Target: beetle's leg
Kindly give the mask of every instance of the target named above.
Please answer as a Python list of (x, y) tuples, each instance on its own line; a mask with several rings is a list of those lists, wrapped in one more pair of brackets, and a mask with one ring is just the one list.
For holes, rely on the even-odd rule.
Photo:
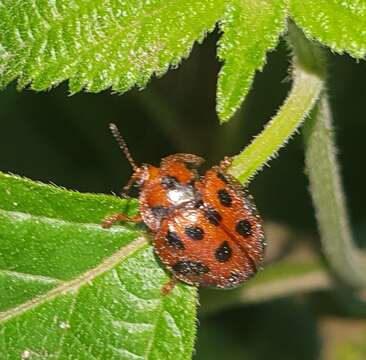
[(117, 214), (112, 215), (105, 218), (104, 219), (102, 222), (102, 227), (104, 228), (108, 228), (110, 227), (117, 222), (122, 221), (140, 223), (138, 222), (142, 222), (142, 219), (140, 214), (137, 214), (131, 217), (121, 213), (117, 213)]
[(173, 276), (171, 276), (170, 280), (162, 287), (160, 291), (163, 296), (169, 295), (170, 293), (174, 288), (178, 282), (178, 280)]

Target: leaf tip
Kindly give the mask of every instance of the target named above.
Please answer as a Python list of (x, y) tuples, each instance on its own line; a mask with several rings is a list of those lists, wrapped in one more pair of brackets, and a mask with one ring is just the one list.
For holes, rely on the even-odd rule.
[(235, 114), (239, 110), (249, 91), (249, 89), (241, 89), (242, 92), (239, 94), (235, 92), (231, 93), (225, 90), (223, 90), (220, 81), (220, 77), (217, 90), (217, 100), (216, 111), (218, 115), (221, 124), (228, 122)]
[(234, 114), (236, 110), (236, 108), (232, 109), (228, 108), (224, 102), (218, 98), (217, 101), (216, 111), (218, 116), (220, 125), (221, 125), (228, 122)]

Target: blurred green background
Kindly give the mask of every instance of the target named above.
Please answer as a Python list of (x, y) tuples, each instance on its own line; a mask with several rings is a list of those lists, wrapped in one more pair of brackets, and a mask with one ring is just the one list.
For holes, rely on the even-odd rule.
[[(177, 70), (172, 70), (161, 79), (153, 79), (144, 91), (134, 90), (122, 96), (108, 93), (68, 95), (66, 83), (44, 94), (30, 91), (17, 92), (15, 83), (0, 94), (0, 116), (2, 120), (0, 135), (0, 170), (84, 192), (118, 193), (131, 174), (128, 163), (121, 155), (108, 129), (108, 122), (116, 122), (124, 136), (136, 161), (158, 164), (160, 158), (175, 152), (197, 153), (207, 159), (206, 167), (215, 164), (224, 156), (237, 154), (275, 113), (285, 98), (290, 86), (288, 53), (284, 42), (270, 55), (263, 73), (257, 74), (253, 87), (244, 105), (229, 124), (220, 127), (215, 111), (216, 76), (220, 66), (216, 59), (215, 48), (218, 35), (214, 33), (200, 46), (196, 45), (190, 57)], [(195, 359), (319, 359), (366, 359), (366, 333), (366, 322), (362, 316), (363, 310), (350, 308), (348, 299), (334, 291), (288, 298), (252, 305), (244, 305), (208, 316), (200, 315)], [(357, 63), (348, 57), (329, 54), (329, 93), (333, 111), (343, 177), (354, 230), (360, 246), (366, 246), (366, 189), (365, 185), (366, 145), (365, 139), (366, 127), (366, 62)], [(302, 139), (298, 133), (274, 161), (255, 177), (250, 187), (265, 222), (272, 222), (292, 232), (292, 248), (306, 237), (309, 247), (317, 251), (319, 244), (310, 197), (307, 192), (307, 181), (304, 174)]]

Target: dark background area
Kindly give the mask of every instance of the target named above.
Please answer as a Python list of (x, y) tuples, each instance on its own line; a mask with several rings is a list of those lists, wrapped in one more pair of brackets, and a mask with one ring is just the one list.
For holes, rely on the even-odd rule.
[[(177, 152), (195, 153), (207, 158), (207, 166), (215, 164), (225, 156), (237, 154), (275, 113), (285, 98), (291, 84), (288, 74), (289, 60), (286, 47), (282, 42), (276, 51), (270, 54), (264, 72), (257, 75), (252, 89), (243, 106), (229, 124), (220, 127), (215, 111), (215, 97), (216, 77), (220, 66), (216, 59), (215, 48), (218, 35), (213, 33), (200, 47), (196, 45), (190, 57), (182, 63), (179, 69), (170, 71), (162, 79), (153, 79), (144, 91), (135, 89), (121, 96), (109, 93), (68, 95), (66, 83), (44, 94), (27, 90), (18, 93), (14, 83), (0, 94), (0, 116), (2, 120), (0, 135), (0, 170), (84, 192), (103, 193), (119, 192), (131, 173), (128, 163), (121, 155), (108, 129), (108, 122), (116, 122), (124, 136), (136, 161), (157, 164), (161, 157)], [(196, 359), (317, 359), (322, 349), (318, 323), (321, 311), (310, 298), (289, 298), (261, 304), (238, 308), (200, 319)], [(333, 111), (345, 190), (355, 232), (361, 245), (366, 243), (362, 236), (366, 231), (366, 198), (365, 177), (366, 144), (365, 140), (366, 62), (357, 63), (349, 57), (329, 54), (329, 93)], [(304, 172), (302, 138), (298, 133), (274, 161), (253, 179), (250, 187), (264, 220), (284, 224), (300, 234), (309, 234), (316, 240), (316, 227)]]

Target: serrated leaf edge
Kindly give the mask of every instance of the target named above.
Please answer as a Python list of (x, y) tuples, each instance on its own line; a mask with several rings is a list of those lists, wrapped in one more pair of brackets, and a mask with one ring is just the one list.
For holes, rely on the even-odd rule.
[(300, 29), (301, 28), (306, 37), (311, 41), (315, 41), (319, 43), (323, 46), (328, 48), (334, 53), (341, 55), (347, 54), (353, 58), (357, 60), (365, 60), (366, 52), (366, 47), (362, 46), (360, 51), (360, 47), (357, 47), (357, 51), (352, 49), (351, 46), (339, 45), (342, 41), (338, 42), (338, 44), (322, 35), (313, 31), (310, 26), (299, 19), (299, 17), (293, 14), (292, 1), (290, 0), (288, 4), (289, 16), (297, 25)]
[[(235, 110), (227, 113), (228, 114), (224, 115), (224, 107), (225, 109), (224, 100), (227, 97), (222, 94), (221, 83), (222, 73), (226, 71), (226, 59), (220, 55), (219, 49), (223, 41), (223, 36), (219, 39), (218, 44), (218, 52), (217, 56), (222, 64), (217, 77), (216, 104), (216, 111), (218, 115), (219, 119), (221, 125), (229, 121), (235, 114), (242, 105), (250, 91), (253, 85), (253, 82), (256, 74), (262, 72), (264, 68), (267, 64), (267, 60), (268, 54), (274, 51), (277, 47), (279, 43), (280, 39), (288, 30), (289, 9), (289, 5), (287, 2), (284, 7), (283, 16), (283, 24), (281, 29), (278, 29), (276, 40), (271, 44), (267, 47), (263, 54), (262, 63), (257, 67), (253, 69), (252, 74), (248, 78), (248, 87), (245, 93), (241, 95), (241, 99)], [(222, 33), (225, 35), (225, 32)]]

